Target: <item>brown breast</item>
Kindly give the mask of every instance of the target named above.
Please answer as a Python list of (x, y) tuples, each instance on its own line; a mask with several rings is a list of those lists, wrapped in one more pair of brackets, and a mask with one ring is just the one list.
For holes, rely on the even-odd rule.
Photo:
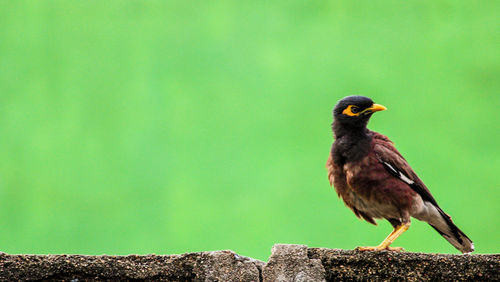
[(330, 182), (344, 202), (358, 216), (363, 218), (369, 222), (374, 223), (373, 218), (402, 218), (406, 217), (416, 193), (407, 185), (387, 172), (383, 165), (381, 164), (372, 150), (367, 156), (356, 162), (346, 163), (341, 167), (333, 162), (331, 156), (327, 163), (328, 174)]

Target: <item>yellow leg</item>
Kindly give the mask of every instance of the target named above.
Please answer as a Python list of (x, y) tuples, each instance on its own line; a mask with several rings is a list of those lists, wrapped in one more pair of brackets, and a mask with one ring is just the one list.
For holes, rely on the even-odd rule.
[(378, 246), (374, 247), (360, 247), (356, 248), (356, 250), (363, 251), (372, 251), (389, 250), (400, 251), (404, 249), (400, 248), (393, 248), (389, 247), (396, 239), (410, 227), (410, 223), (403, 223), (395, 228), (384, 241), (379, 244)]

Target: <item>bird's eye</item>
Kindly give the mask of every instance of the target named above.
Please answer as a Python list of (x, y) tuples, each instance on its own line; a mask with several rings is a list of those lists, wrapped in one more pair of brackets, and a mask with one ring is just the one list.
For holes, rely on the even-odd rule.
[(355, 106), (351, 106), (351, 112), (354, 113), (358, 113), (359, 111), (359, 107)]

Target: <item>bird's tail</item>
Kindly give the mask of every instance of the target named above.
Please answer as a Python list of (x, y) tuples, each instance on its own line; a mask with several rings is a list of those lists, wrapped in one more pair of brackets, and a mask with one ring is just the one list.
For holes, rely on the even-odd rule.
[(474, 245), (472, 241), (452, 222), (451, 218), (438, 207), (438, 210), (441, 217), (429, 224), (448, 241), (456, 248), (463, 253), (469, 253), (474, 251)]

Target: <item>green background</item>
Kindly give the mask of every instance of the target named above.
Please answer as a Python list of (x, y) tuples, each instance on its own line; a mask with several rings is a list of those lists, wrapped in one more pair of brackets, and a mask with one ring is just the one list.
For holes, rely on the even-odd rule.
[[(332, 143), (331, 110), (339, 99), (352, 93), (368, 96), (389, 110), (374, 115), (369, 127), (390, 137), (456, 223), (475, 243), (478, 253), (500, 252), (500, 150), (498, 1), (280, 1), (0, 1), (0, 250), (10, 253), (167, 254), (210, 250), (231, 249), (240, 254), (266, 260), (274, 243), (306, 244), (312, 247), (345, 248), (379, 244), (392, 229), (384, 220), (376, 227), (357, 219), (329, 187), (324, 166)], [(414, 220), (411, 228), (394, 244), (410, 251), (459, 253), (427, 224)]]

